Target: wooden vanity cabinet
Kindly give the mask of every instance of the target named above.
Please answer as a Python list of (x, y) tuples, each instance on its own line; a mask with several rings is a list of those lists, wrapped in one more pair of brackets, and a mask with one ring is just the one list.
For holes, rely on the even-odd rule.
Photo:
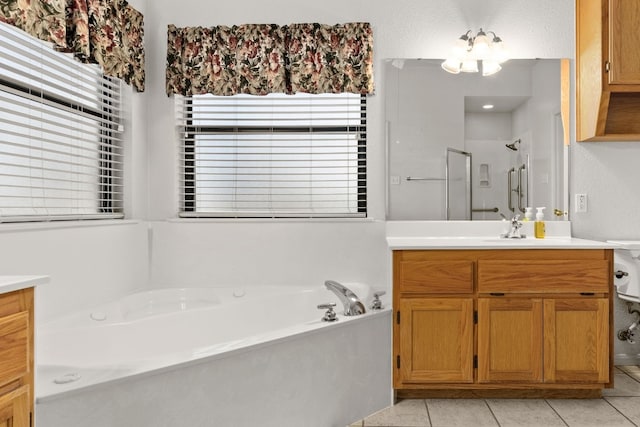
[(33, 326), (34, 317), (33, 310), (33, 288), (28, 288), (0, 295), (0, 361), (0, 423), (0, 427), (30, 427), (33, 410), (33, 361), (33, 347), (34, 343)]
[(530, 391), (585, 390), (599, 390), (611, 382), (611, 331), (612, 250), (584, 250), (398, 250), (393, 253), (394, 301), (394, 352), (395, 356), (394, 387), (399, 395), (416, 396), (416, 390), (456, 390), (476, 393), (483, 390), (523, 390)]
[(394, 334), (398, 339), (394, 340), (396, 359), (396, 374), (393, 379), (396, 389), (408, 385), (431, 383), (473, 383), (473, 349), (474, 329), (473, 276), (473, 260), (461, 258), (443, 259), (439, 257), (426, 257), (424, 251), (395, 251), (394, 256), (394, 302), (397, 308)]
[(640, 46), (640, 2), (628, 0), (576, 0), (576, 99), (577, 141), (605, 141), (640, 140), (640, 50), (636, 47)]

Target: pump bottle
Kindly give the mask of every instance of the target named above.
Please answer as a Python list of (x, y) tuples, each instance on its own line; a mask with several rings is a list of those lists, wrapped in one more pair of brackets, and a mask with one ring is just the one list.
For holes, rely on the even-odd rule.
[(537, 207), (536, 218), (534, 225), (534, 236), (537, 238), (545, 238), (545, 232), (544, 211), (545, 207)]

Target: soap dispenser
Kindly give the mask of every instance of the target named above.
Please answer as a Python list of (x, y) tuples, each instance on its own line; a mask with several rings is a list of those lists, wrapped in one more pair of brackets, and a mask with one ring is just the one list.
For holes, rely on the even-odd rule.
[(531, 221), (534, 219), (533, 216), (533, 208), (531, 207), (525, 207), (525, 214), (524, 221)]
[(534, 225), (534, 236), (537, 238), (544, 238), (545, 236), (545, 229), (544, 214), (543, 209), (544, 211), (545, 207), (537, 207), (536, 218)]

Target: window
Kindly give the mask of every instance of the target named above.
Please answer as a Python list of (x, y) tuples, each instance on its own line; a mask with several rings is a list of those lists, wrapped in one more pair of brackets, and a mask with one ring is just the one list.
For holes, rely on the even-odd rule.
[(366, 96), (357, 94), (289, 95), (271, 94), (267, 96), (236, 95), (228, 97), (208, 95), (176, 96), (177, 112), (181, 145), (181, 200), (180, 217), (366, 217)]
[(82, 64), (68, 55), (54, 51), (50, 46), (2, 23), (0, 32), (0, 222), (79, 219), (118, 218), (123, 217), (122, 200), (122, 163), (120, 103), (120, 85), (118, 81), (103, 76), (97, 66)]

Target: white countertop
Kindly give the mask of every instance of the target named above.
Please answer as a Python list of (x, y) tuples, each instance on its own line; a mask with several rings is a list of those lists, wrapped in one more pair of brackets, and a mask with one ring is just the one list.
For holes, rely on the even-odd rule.
[(509, 229), (508, 223), (501, 221), (389, 221), (386, 225), (386, 237), (389, 248), (393, 250), (410, 249), (613, 249), (621, 247), (614, 242), (602, 242), (571, 237), (570, 221), (552, 221), (546, 222), (546, 237), (542, 239), (534, 238), (533, 222), (524, 222), (521, 231), (527, 237), (523, 239), (505, 239), (498, 237)]
[(389, 248), (393, 250), (410, 249), (530, 249), (613, 249), (618, 247), (618, 245), (611, 243), (567, 237), (549, 237), (542, 239), (530, 237), (522, 239), (504, 239), (492, 236), (479, 237), (393, 237), (388, 236), (387, 241)]
[(49, 282), (49, 276), (0, 276), (0, 294), (6, 293), (40, 285), (45, 284)]

